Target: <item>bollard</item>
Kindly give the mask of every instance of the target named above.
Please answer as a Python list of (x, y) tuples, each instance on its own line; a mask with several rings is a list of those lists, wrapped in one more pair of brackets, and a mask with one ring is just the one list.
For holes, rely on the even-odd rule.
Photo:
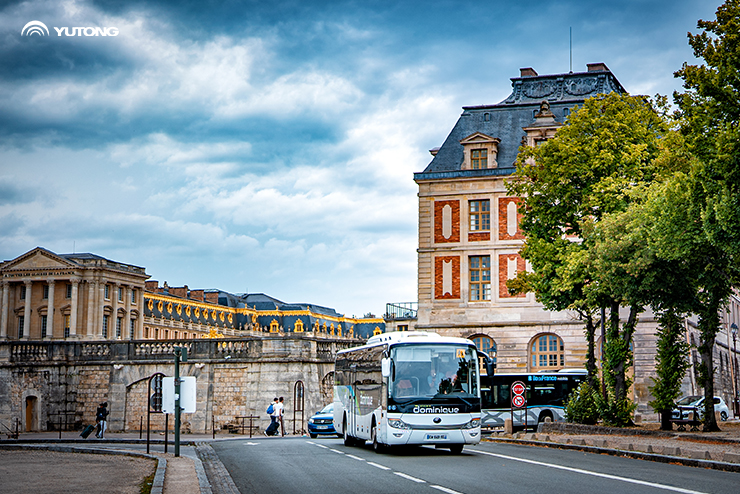
[(504, 432), (507, 434), (512, 434), (513, 432), (513, 423), (512, 419), (505, 419), (504, 422)]

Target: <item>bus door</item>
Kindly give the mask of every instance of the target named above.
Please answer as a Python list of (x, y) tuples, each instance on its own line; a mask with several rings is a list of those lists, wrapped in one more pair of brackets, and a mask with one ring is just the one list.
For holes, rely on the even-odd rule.
[(356, 418), (359, 410), (358, 407), (359, 406), (357, 394), (357, 364), (353, 362), (350, 366), (349, 377), (349, 409), (347, 415), (347, 422), (348, 434), (353, 437), (356, 437)]

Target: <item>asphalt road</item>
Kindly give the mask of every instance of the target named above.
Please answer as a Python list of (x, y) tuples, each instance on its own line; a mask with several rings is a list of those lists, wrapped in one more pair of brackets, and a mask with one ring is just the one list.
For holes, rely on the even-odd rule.
[(337, 492), (364, 494), (392, 493), (431, 494), (442, 492), (467, 494), (484, 493), (506, 494), (567, 493), (599, 494), (684, 493), (736, 494), (740, 485), (740, 474), (573, 451), (494, 443), (467, 446), (461, 455), (455, 455), (446, 450), (422, 447), (377, 454), (369, 447), (345, 447), (339, 438), (290, 438), (286, 437), (216, 442), (211, 444), (242, 494), (273, 492), (285, 493), (322, 494)]

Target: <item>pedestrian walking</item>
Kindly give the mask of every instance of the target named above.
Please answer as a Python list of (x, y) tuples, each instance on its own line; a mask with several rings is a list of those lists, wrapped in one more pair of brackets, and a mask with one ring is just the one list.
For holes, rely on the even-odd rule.
[(279, 412), (278, 419), (279, 420), (281, 433), (283, 437), (285, 436), (285, 432), (283, 419), (284, 411), (284, 398), (280, 396), (279, 400), (278, 405)]
[(102, 402), (98, 407), (96, 413), (96, 420), (97, 426), (96, 437), (100, 439), (104, 439), (104, 434), (107, 427), (107, 416), (110, 414), (107, 408), (108, 404), (107, 402)]
[(279, 413), (280, 413), (278, 409), (279, 401), (277, 397), (275, 397), (272, 404), (268, 407), (267, 412), (270, 416), (271, 422), (267, 429), (263, 433), (268, 436), (276, 435), (279, 425)]

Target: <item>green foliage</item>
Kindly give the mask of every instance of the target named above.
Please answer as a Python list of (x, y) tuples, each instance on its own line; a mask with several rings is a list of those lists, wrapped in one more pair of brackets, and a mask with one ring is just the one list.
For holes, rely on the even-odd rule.
[(675, 311), (667, 311), (659, 316), (660, 324), (657, 333), (656, 377), (652, 379), (655, 384), (650, 389), (654, 399), (648, 404), (661, 415), (662, 428), (670, 430), (669, 415), (676, 405), (676, 401), (681, 392), (681, 383), (689, 366), (688, 356), (689, 346), (685, 338), (685, 328), (682, 320)]
[[(697, 58), (705, 62), (699, 66), (686, 64), (675, 74), (684, 80), (685, 93), (674, 93), (674, 99), (679, 107), (678, 115), (681, 120), (681, 132), (685, 137), (688, 150), (698, 158), (700, 165), (689, 177), (691, 181), (691, 203), (696, 214), (693, 219), (701, 229), (694, 245), (684, 249), (684, 253), (695, 256), (695, 266), (696, 312), (699, 317), (700, 342), (698, 346), (702, 361), (699, 373), (705, 396), (714, 396), (713, 348), (719, 325), (718, 311), (726, 301), (733, 287), (740, 283), (740, 55), (740, 0), (728, 0), (716, 11), (716, 20), (709, 21), (699, 20), (698, 27), (704, 31), (697, 34), (689, 34), (689, 42)], [(704, 418), (704, 431), (718, 430), (711, 400), (706, 400)]]
[(633, 424), (632, 417), (637, 404), (627, 398), (617, 399), (609, 395), (609, 399), (605, 400), (600, 396), (598, 400), (600, 415), (603, 421), (604, 425), (615, 427), (625, 427)]
[(593, 425), (597, 423), (600, 417), (599, 408), (599, 393), (587, 382), (582, 382), (571, 394), (565, 405), (565, 414), (567, 422)]
[[(595, 331), (592, 317), (602, 308), (609, 308), (611, 316), (605, 347), (604, 366), (609, 400), (603, 407), (612, 423), (629, 423), (632, 410), (625, 395), (630, 383), (625, 371), (632, 362), (631, 343), (637, 313), (645, 306), (650, 287), (656, 282), (650, 270), (655, 257), (645, 248), (644, 234), (647, 228), (633, 229), (644, 222), (642, 217), (617, 216), (628, 208), (654, 180), (666, 174), (672, 163), (658, 159), (663, 151), (661, 139), (671, 132), (667, 120), (656, 112), (645, 98), (614, 94), (588, 99), (582, 107), (570, 115), (567, 125), (561, 128), (553, 139), (535, 148), (522, 148), (517, 163), (517, 174), (508, 184), (509, 192), (524, 197), (524, 212), (521, 225), (527, 239), (520, 254), (531, 263), (533, 270), (508, 286), (513, 290), (532, 289), (541, 303), (550, 310), (575, 309), (586, 322), (589, 344)], [(630, 319), (622, 326), (618, 316), (620, 306), (630, 307)]]

